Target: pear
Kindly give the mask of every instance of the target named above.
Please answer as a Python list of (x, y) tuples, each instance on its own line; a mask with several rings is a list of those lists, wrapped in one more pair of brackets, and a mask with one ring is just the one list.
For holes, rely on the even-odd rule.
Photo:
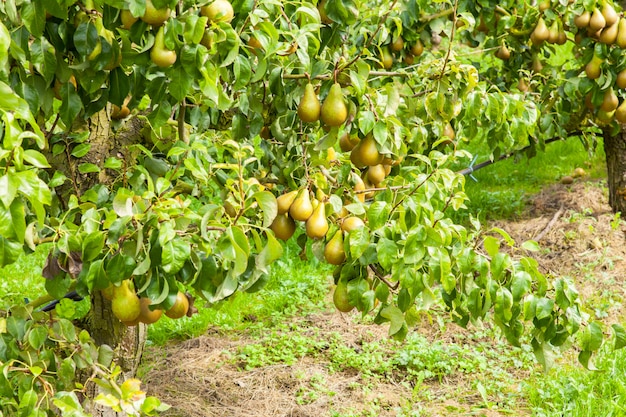
[(278, 214), (283, 214), (288, 212), (292, 204), (296, 198), (298, 194), (298, 190), (294, 190), (287, 193), (283, 194), (277, 198), (277, 202)]
[(532, 70), (537, 73), (541, 72), (543, 68), (543, 65), (540, 58), (537, 54), (533, 54), (532, 59)]
[(325, 259), (329, 264), (336, 265), (341, 265), (345, 261), (346, 257), (343, 240), (343, 232), (339, 229), (333, 236), (330, 241), (326, 244), (324, 251), (324, 255)]
[(543, 12), (551, 7), (551, 0), (541, 0), (538, 5), (538, 8), (540, 12)]
[(626, 100), (625, 100), (616, 108), (614, 116), (617, 121), (622, 124), (626, 124)]
[(311, 83), (307, 83), (305, 87), (304, 93), (302, 97), (298, 106), (297, 113), (299, 117), (303, 122), (310, 123), (315, 122), (319, 119), (321, 111), (321, 105), (319, 100), (317, 96)]
[(351, 231), (365, 226), (365, 224), (361, 218), (354, 216), (349, 216), (351, 217), (347, 217), (342, 221), (341, 226), (341, 230), (344, 232), (348, 233)]
[(393, 57), (389, 49), (390, 48), (384, 47), (381, 50), (380, 61), (381, 67), (387, 70), (391, 69), (391, 68), (393, 64)]
[(347, 285), (347, 281), (340, 279), (334, 291), (333, 296), (333, 302), (336, 308), (340, 311), (346, 313), (350, 311), (354, 308), (349, 302)]
[(604, 124), (610, 124), (613, 120), (616, 112), (615, 110), (611, 111), (605, 111), (601, 109), (599, 109), (596, 115), (596, 119), (599, 123)]
[(602, 104), (601, 103), (600, 109), (606, 112), (614, 111), (618, 107), (619, 103), (617, 95), (614, 93), (613, 88), (608, 88), (605, 92)]
[(543, 18), (540, 17), (537, 24), (535, 28), (531, 34), (531, 39), (534, 45), (538, 45), (545, 41), (549, 38), (550, 34), (549, 30)]
[(510, 52), (506, 45), (503, 43), (496, 51), (495, 56), (500, 59), (504, 60), (508, 60), (510, 57)]
[(411, 50), (412, 55), (416, 56), (420, 56), (424, 51), (424, 46), (421, 40), (419, 39), (417, 39), (411, 48), (410, 52)]
[(339, 126), (343, 124), (347, 118), (348, 113), (348, 109), (345, 103), (341, 87), (339, 83), (334, 83), (331, 87), (329, 92), (321, 108), (321, 119), (324, 124), (328, 126)]
[(295, 220), (302, 221), (306, 221), (312, 215), (313, 211), (313, 206), (310, 198), (308, 189), (304, 188), (299, 192), (297, 196), (294, 200), (289, 209), (289, 213), (291, 217)]
[(200, 13), (204, 16), (208, 17), (209, 21), (214, 23), (223, 22), (229, 22), (233, 19), (234, 15), (234, 11), (231, 3), (227, 0), (215, 0), (208, 5), (201, 7)]
[(145, 324), (152, 324), (159, 320), (162, 315), (162, 310), (158, 309), (151, 310), (149, 307), (152, 302), (149, 298), (141, 297), (140, 300), (140, 308), (139, 321)]
[(452, 140), (456, 137), (455, 132), (452, 126), (448, 121), (444, 126), (442, 132), (442, 136), (445, 136)]
[(586, 108), (590, 111), (594, 111), (595, 109), (595, 107), (593, 101), (593, 95), (590, 91), (590, 93), (586, 94), (584, 102)]
[(176, 62), (177, 56), (176, 52), (171, 50), (167, 49), (164, 42), (164, 31), (163, 27), (160, 27), (156, 35), (154, 44), (151, 49), (150, 54), (151, 59), (154, 64), (162, 68), (166, 68), (171, 66)]
[(315, 239), (319, 239), (324, 237), (328, 231), (329, 227), (326, 217), (325, 205), (321, 200), (311, 215), (307, 220), (305, 226), (306, 233), (309, 238)]
[(115, 286), (112, 284), (109, 285), (109, 286), (101, 290), (101, 295), (106, 299), (110, 301), (114, 298), (113, 297)]
[(111, 302), (112, 306), (111, 306), (113, 314), (122, 322), (131, 322), (135, 320), (139, 317), (141, 310), (140, 302), (139, 298), (131, 287), (131, 282), (127, 279), (121, 282), (120, 286), (114, 288), (113, 293), (113, 297)]
[(341, 137), (339, 141), (339, 145), (341, 150), (344, 152), (348, 152), (352, 150), (359, 142), (359, 138), (355, 136), (351, 137), (349, 132), (345, 132)]
[(616, 41), (616, 43), (619, 47), (623, 49), (626, 48), (626, 18), (622, 18), (619, 20), (618, 27), (618, 33)]
[(374, 185), (378, 185), (385, 179), (386, 175), (386, 171), (385, 166), (381, 164), (377, 164), (369, 167), (366, 172), (366, 177), (369, 182)]
[(371, 134), (368, 135), (355, 146), (351, 151), (350, 158), (353, 164), (358, 168), (362, 168), (379, 164), (382, 162), (382, 155), (378, 151), (375, 140)]
[(619, 16), (611, 4), (607, 1), (605, 1), (604, 5), (601, 12), (605, 20), (606, 26), (611, 26), (617, 22), (619, 18)]
[(583, 28), (587, 28), (589, 24), (591, 15), (590, 12), (585, 10), (581, 14), (574, 17), (574, 22), (575, 26), (582, 29)]
[(591, 16), (589, 23), (589, 29), (593, 32), (599, 31), (600, 30), (604, 28), (607, 24), (606, 20), (601, 11), (596, 7), (592, 13)]
[(585, 70), (586, 76), (590, 79), (598, 79), (601, 74), (601, 65), (603, 60), (594, 54), (590, 62), (585, 66)]
[(122, 25), (125, 29), (130, 30), (130, 29), (135, 22), (139, 20), (138, 18), (133, 16), (130, 11), (131, 10), (123, 9), (120, 14), (120, 18), (122, 23)]
[(145, 12), (141, 19), (148, 24), (155, 26), (161, 26), (170, 16), (171, 12), (169, 8), (160, 9), (156, 9), (153, 4), (151, 0), (146, 0), (146, 5)]
[(617, 41), (619, 24), (620, 23), (616, 22), (613, 25), (605, 27), (602, 31), (599, 38), (600, 42), (609, 45), (613, 44)]
[(617, 73), (616, 82), (617, 87), (622, 88), (622, 89), (626, 88), (626, 69), (624, 69)]
[(270, 226), (270, 228), (274, 233), (277, 238), (285, 241), (289, 239), (294, 234), (296, 227), (294, 220), (286, 213), (282, 214), (278, 214)]
[(189, 298), (182, 291), (178, 291), (175, 302), (165, 313), (166, 316), (173, 319), (178, 319), (184, 317), (187, 313), (189, 309)]
[(406, 54), (403, 60), (404, 60), (404, 62), (407, 66), (411, 66), (414, 65), (415, 61), (415, 56), (409, 52), (409, 53)]
[(548, 42), (552, 44), (556, 44), (558, 40), (559, 35), (559, 31), (558, 20), (554, 20), (552, 24), (549, 29), (549, 36), (547, 40)]
[(366, 189), (364, 181), (358, 176), (355, 176), (355, 184), (353, 189), (356, 195), (358, 200), (362, 203), (366, 202), (365, 201), (365, 194), (364, 192)]
[(390, 44), (390, 49), (395, 52), (399, 52), (403, 50), (404, 46), (404, 41), (402, 37), (401, 36), (397, 36), (395, 40)]

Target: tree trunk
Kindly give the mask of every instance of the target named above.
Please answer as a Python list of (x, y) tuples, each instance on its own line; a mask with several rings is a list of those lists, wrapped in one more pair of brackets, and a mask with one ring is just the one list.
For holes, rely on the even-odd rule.
[(619, 212), (626, 213), (626, 131), (622, 129), (617, 135), (612, 135), (608, 129), (605, 129), (603, 133), (606, 158), (609, 195), (609, 203), (614, 212)]

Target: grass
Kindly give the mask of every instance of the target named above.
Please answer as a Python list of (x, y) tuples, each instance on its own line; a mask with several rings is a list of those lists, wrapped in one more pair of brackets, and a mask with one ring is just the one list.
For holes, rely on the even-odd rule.
[[(575, 138), (564, 141), (558, 141), (546, 145), (545, 152), (541, 152), (531, 159), (521, 155), (497, 162), (473, 173), (475, 180), (467, 176), (465, 189), (469, 199), (467, 212), (459, 213), (457, 220), (462, 220), (470, 214), (477, 216), (482, 220), (487, 220), (518, 218), (524, 210), (527, 197), (538, 192), (545, 186), (558, 183), (563, 176), (571, 175), (575, 168), (580, 167), (587, 171), (586, 180), (606, 177), (604, 149), (600, 146), (591, 156), (586, 150), (581, 141)], [(476, 154), (478, 163), (489, 159), (488, 153), (477, 150)]]

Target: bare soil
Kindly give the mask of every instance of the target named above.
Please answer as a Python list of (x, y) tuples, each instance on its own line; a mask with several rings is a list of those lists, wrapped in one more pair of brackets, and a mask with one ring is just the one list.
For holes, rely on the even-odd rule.
[[(497, 399), (492, 399), (494, 406), (489, 409), (483, 407), (484, 401), (474, 387), (474, 376), (470, 373), (459, 373), (440, 379), (424, 381), (420, 385), (389, 375), (383, 378), (365, 377), (353, 369), (333, 372), (321, 356), (306, 356), (293, 365), (274, 365), (247, 370), (232, 359), (244, 344), (259, 342), (248, 334), (221, 334), (218, 329), (210, 329), (203, 337), (160, 347), (148, 348), (144, 358), (150, 369), (143, 378), (149, 395), (155, 395), (173, 407), (164, 416), (197, 417), (288, 417), (363, 416), (481, 416), (491, 417), (511, 415), (511, 410), (498, 412)], [(579, 182), (569, 185), (555, 184), (530, 199), (527, 212), (521, 220), (496, 222), (492, 225), (506, 230), (518, 244), (526, 240), (540, 237), (541, 251), (534, 254), (544, 272), (554, 276), (568, 276), (573, 279), (590, 312), (610, 322), (615, 320), (624, 313), (621, 303), (626, 291), (621, 281), (626, 269), (625, 225), (617, 220), (607, 203), (607, 192), (602, 182)], [(387, 337), (387, 327), (363, 324), (357, 312), (345, 315), (329, 310), (320, 314), (293, 319), (323, 335), (340, 334), (345, 343), (357, 351), (364, 341), (384, 341)], [(455, 341), (472, 331), (448, 324), (443, 328), (426, 320), (416, 330), (431, 340)], [(519, 384), (531, 375), (529, 370), (510, 368), (510, 393), (519, 392)], [(522, 400), (513, 414), (518, 416), (531, 415)], [(480, 343), (497, 343), (494, 339)]]

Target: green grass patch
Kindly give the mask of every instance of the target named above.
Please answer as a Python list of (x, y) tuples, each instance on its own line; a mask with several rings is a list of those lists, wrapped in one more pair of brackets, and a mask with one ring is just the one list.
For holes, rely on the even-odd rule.
[[(471, 214), (483, 220), (518, 218), (524, 210), (529, 196), (538, 192), (545, 186), (560, 182), (562, 176), (571, 175), (575, 168), (582, 167), (587, 173), (584, 179), (591, 179), (604, 178), (606, 175), (604, 151), (601, 144), (591, 156), (579, 139), (572, 138), (568, 140), (554, 142), (547, 145), (544, 152), (539, 152), (536, 156), (529, 158), (524, 155), (514, 156), (478, 170), (472, 174), (475, 180), (467, 175), (465, 190), (469, 198), (467, 204), (468, 210), (457, 214), (457, 220), (463, 221)], [(477, 156), (477, 164), (489, 159), (489, 155), (481, 149), (469, 150)]]

